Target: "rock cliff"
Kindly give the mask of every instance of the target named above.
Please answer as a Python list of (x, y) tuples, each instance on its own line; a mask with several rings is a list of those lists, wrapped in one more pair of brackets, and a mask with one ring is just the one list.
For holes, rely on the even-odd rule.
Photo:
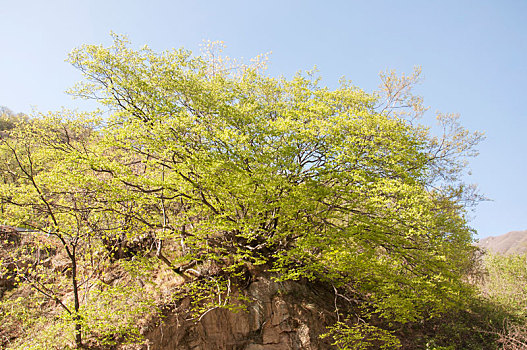
[(188, 300), (184, 300), (177, 308), (169, 312), (160, 324), (146, 332), (148, 344), (142, 349), (191, 350), (290, 350), (297, 349), (316, 350), (333, 348), (327, 339), (321, 339), (320, 335), (326, 332), (326, 327), (335, 322), (334, 297), (331, 292), (323, 287), (305, 283), (289, 282), (281, 283), (275, 282), (267, 276), (262, 276), (253, 281), (243, 293), (252, 301), (246, 311), (232, 312), (225, 309), (214, 309), (204, 315), (198, 322), (185, 320), (185, 314), (188, 307)]

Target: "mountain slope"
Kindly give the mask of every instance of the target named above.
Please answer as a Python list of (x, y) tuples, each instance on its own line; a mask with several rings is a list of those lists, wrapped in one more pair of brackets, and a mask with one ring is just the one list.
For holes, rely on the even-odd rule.
[(495, 253), (504, 254), (510, 254), (527, 253), (527, 229), (522, 231), (512, 231), (502, 235), (489, 237), (480, 240), (477, 244), (478, 247), (491, 251)]

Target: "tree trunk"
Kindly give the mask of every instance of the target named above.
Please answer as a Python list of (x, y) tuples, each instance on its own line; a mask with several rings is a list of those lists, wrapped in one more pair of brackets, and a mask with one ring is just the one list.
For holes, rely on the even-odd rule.
[(73, 318), (75, 325), (75, 340), (76, 348), (81, 349), (83, 348), (82, 339), (82, 327), (80, 313), (79, 315), (80, 304), (78, 288), (77, 277), (76, 251), (76, 248), (77, 247), (73, 246), (70, 258), (72, 265), (72, 281), (74, 300), (74, 314)]

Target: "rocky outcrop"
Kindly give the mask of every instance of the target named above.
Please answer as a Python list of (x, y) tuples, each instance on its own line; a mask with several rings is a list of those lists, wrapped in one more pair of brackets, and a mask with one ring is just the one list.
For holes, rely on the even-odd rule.
[[(144, 327), (142, 332), (146, 339), (144, 345), (117, 345), (113, 348), (124, 350), (284, 350), (302, 349), (311, 350), (333, 349), (330, 339), (320, 339), (320, 335), (327, 332), (327, 327), (335, 323), (335, 296), (333, 290), (324, 285), (307, 282), (276, 282), (267, 272), (251, 270), (243, 279), (245, 286), (237, 289), (233, 287), (231, 292), (232, 300), (237, 300), (236, 296), (243, 296), (246, 311), (233, 312), (223, 308), (212, 309), (205, 313), (197, 320), (190, 315), (190, 298), (182, 298), (172, 307), (164, 312), (164, 317), (159, 321), (137, 320)], [(0, 246), (4, 259), (18, 248), (32, 243), (33, 236), (9, 227), (0, 227), (1, 240)], [(26, 257), (20, 262), (30, 264), (38, 262), (44, 264), (51, 269), (64, 272), (69, 266), (56, 252), (36, 250), (33, 254)], [(4, 261), (6, 268), (0, 275), (0, 295), (13, 288), (14, 269)], [(94, 344), (93, 349), (104, 349)], [(12, 334), (8, 334), (9, 339), (15, 339)]]
[(267, 277), (259, 277), (241, 292), (252, 301), (248, 306), (247, 311), (232, 312), (225, 309), (214, 309), (207, 313), (197, 322), (185, 320), (183, 315), (188, 308), (188, 300), (183, 301), (177, 308), (168, 314), (161, 324), (145, 334), (150, 344), (143, 349), (194, 350), (289, 350), (297, 349), (316, 350), (333, 348), (327, 339), (321, 339), (320, 335), (326, 332), (326, 327), (335, 323), (334, 298), (333, 294), (322, 286), (292, 282), (278, 283)]

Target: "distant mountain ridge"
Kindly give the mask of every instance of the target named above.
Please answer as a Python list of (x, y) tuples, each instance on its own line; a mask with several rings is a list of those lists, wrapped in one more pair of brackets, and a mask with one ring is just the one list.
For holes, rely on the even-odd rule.
[(502, 235), (498, 236), (493, 236), (489, 237), (479, 240), (476, 245), (481, 248), (485, 249), (492, 252), (506, 255), (510, 254), (514, 254), (527, 253), (527, 229), (522, 231), (512, 231)]

